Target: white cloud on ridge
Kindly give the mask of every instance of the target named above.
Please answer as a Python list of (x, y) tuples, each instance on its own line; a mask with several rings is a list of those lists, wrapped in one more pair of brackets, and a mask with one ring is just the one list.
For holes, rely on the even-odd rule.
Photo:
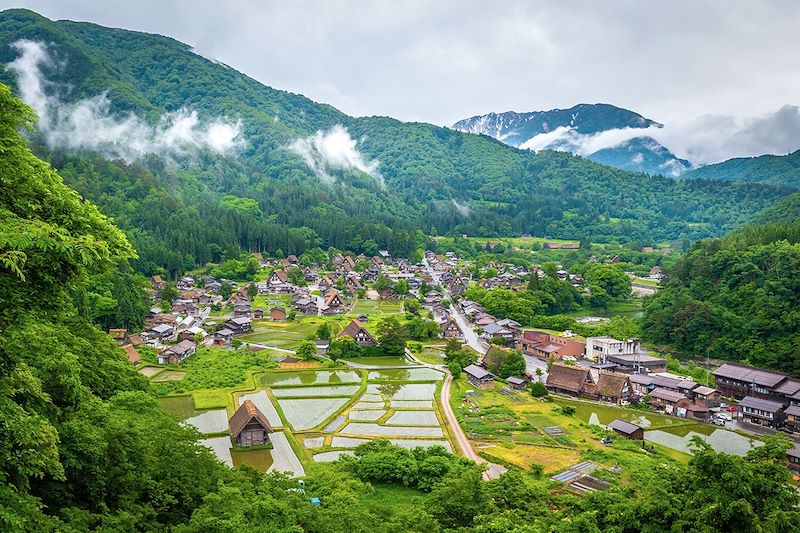
[(800, 148), (800, 106), (786, 105), (773, 112), (760, 116), (741, 119), (728, 115), (705, 115), (686, 120), (675, 121), (660, 127), (612, 129), (592, 134), (580, 134), (573, 128), (564, 126), (535, 136), (519, 146), (536, 151), (547, 148), (572, 152), (582, 156), (587, 156), (602, 149), (616, 147), (634, 138), (645, 136), (651, 137), (666, 147), (678, 157), (688, 160), (696, 166), (711, 164), (738, 157), (748, 157), (766, 154), (787, 154)]
[(308, 167), (322, 180), (328, 183), (332, 183), (336, 180), (330, 175), (329, 170), (358, 170), (371, 176), (383, 184), (383, 179), (379, 171), (379, 161), (367, 161), (357, 148), (357, 141), (350, 136), (348, 130), (340, 124), (336, 124), (327, 131), (319, 131), (308, 137), (296, 140), (287, 147), (304, 159)]
[(94, 150), (108, 157), (133, 161), (150, 154), (166, 157), (183, 156), (199, 149), (208, 149), (221, 154), (232, 154), (243, 145), (240, 122), (219, 118), (202, 124), (196, 111), (183, 108), (163, 115), (157, 124), (152, 125), (132, 113), (123, 118), (111, 114), (111, 102), (105, 93), (70, 103), (62, 100), (56, 90), (43, 74), (42, 67), (54, 64), (45, 44), (28, 40), (19, 40), (10, 45), (21, 54), (7, 66), (17, 75), (20, 96), (39, 114), (39, 130), (50, 147)]
[(469, 217), (471, 213), (470, 207), (465, 203), (460, 203), (454, 199), (451, 199), (452, 204), (461, 216), (465, 218)]

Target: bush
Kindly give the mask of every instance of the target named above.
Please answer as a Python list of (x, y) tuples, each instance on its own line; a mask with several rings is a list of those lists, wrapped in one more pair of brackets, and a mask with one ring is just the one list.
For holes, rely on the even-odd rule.
[(570, 416), (576, 413), (576, 408), (573, 406), (562, 406), (561, 409), (561, 413), (567, 416)]
[(532, 396), (538, 398), (544, 397), (548, 395), (548, 391), (545, 385), (540, 382), (536, 382), (531, 385), (530, 390)]

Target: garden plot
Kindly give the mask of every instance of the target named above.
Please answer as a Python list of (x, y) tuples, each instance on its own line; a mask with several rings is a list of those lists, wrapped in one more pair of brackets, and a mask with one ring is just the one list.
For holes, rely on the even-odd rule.
[(376, 410), (351, 410), (348, 416), (349, 420), (360, 421), (375, 421), (381, 418), (386, 412), (386, 410)]
[(343, 370), (339, 371), (321, 371), (291, 372), (276, 372), (263, 374), (260, 380), (263, 385), (271, 387), (298, 386), (328, 384), (332, 385), (352, 383), (361, 383), (361, 377), (357, 372), (348, 370)]
[(359, 385), (343, 385), (341, 386), (328, 386), (306, 387), (296, 387), (281, 389), (273, 389), (273, 393), (276, 398), (303, 397), (330, 397), (345, 396), (349, 397), (356, 393), (360, 387)]
[(280, 427), (284, 425), (277, 411), (264, 390), (253, 393), (241, 394), (239, 398), (241, 404), (242, 403), (247, 400), (251, 400), (255, 405), (266, 417), (272, 427)]
[(188, 418), (183, 422), (197, 428), (200, 433), (207, 434), (220, 433), (228, 431), (228, 422), (227, 411), (224, 409), (217, 409), (204, 412), (204, 413)]
[(225, 436), (223, 437), (217, 437), (200, 440), (199, 443), (211, 449), (220, 461), (227, 465), (229, 467), (233, 467), (233, 460), (231, 454), (231, 442), (229, 437)]
[(386, 422), (387, 425), (409, 426), (439, 426), (439, 422), (434, 411), (397, 411)]
[(297, 477), (305, 476), (305, 472), (302, 465), (291, 447), (286, 436), (282, 431), (271, 434), (270, 439), (273, 445), (272, 453), (273, 462), (267, 472), (288, 472)]
[(362, 435), (382, 437), (443, 437), (443, 433), (441, 427), (392, 426), (383, 426), (373, 423), (349, 422), (341, 431), (342, 434), (355, 435)]
[(288, 423), (297, 431), (301, 431), (311, 429), (317, 426), (333, 415), (349, 402), (351, 398), (320, 398), (318, 399), (310, 398), (308, 399), (281, 399), (278, 402)]
[(313, 460), (316, 462), (332, 462), (337, 460), (343, 455), (354, 455), (354, 452), (350, 450), (339, 450), (335, 451), (331, 451), (319, 453), (313, 455)]
[(371, 371), (368, 375), (368, 381), (437, 381), (443, 379), (444, 375), (442, 372), (429, 368), (410, 368), (406, 369), (388, 369)]
[(304, 439), (303, 443), (306, 448), (319, 448), (323, 447), (324, 443), (324, 437), (310, 437)]
[(151, 378), (164, 370), (164, 368), (158, 367), (144, 367), (140, 369), (139, 368), (139, 372), (146, 377)]
[(151, 379), (154, 382), (158, 382), (179, 381), (183, 379), (187, 373), (183, 371), (165, 370), (157, 374)]
[(393, 408), (399, 408), (422, 409), (433, 409), (433, 404), (432, 400), (392, 400), (389, 405)]

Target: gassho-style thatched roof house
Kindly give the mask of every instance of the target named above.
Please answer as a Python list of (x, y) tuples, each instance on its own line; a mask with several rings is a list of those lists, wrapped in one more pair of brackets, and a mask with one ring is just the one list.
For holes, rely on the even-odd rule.
[(273, 432), (270, 424), (266, 417), (255, 405), (251, 400), (245, 400), (230, 420), (230, 431), (231, 435), (236, 441), (237, 446), (243, 446), (241, 447), (263, 445), (269, 442), (269, 434)]

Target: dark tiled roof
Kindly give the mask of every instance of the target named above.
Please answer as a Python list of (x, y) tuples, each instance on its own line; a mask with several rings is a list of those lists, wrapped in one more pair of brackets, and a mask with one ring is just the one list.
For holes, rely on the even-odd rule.
[(783, 408), (783, 403), (756, 398), (751, 396), (747, 396), (740, 401), (740, 406), (770, 412), (777, 412)]
[(624, 434), (631, 434), (643, 429), (639, 426), (620, 419), (615, 419), (607, 426), (610, 428), (618, 431)]
[(485, 369), (479, 366), (471, 364), (463, 369), (464, 372), (473, 377), (477, 379), (482, 379), (488, 376), (492, 374)]
[(785, 374), (733, 363), (725, 363), (712, 373), (717, 377), (721, 377), (749, 383), (752, 383), (768, 387), (774, 387), (788, 377)]
[(660, 388), (656, 388), (651, 392), (650, 397), (672, 402), (676, 402), (682, 399), (687, 399), (682, 393), (665, 389)]

